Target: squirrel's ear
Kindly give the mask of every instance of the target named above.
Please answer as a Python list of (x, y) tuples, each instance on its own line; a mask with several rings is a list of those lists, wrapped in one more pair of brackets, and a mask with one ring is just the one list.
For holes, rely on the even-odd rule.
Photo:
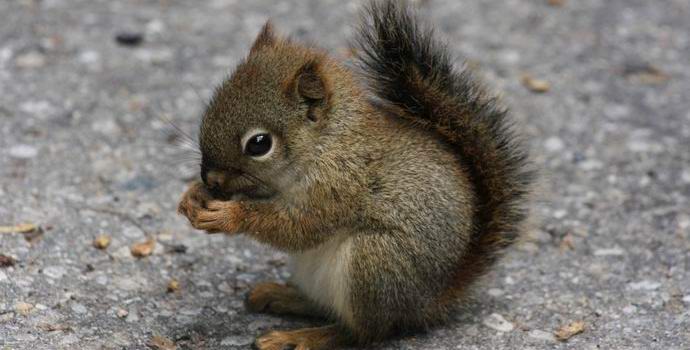
[(317, 121), (323, 118), (330, 109), (330, 99), (331, 95), (328, 82), (323, 73), (321, 58), (315, 58), (306, 62), (287, 83), (285, 92), (288, 97), (296, 100), (300, 103), (306, 103), (309, 107), (307, 117), (313, 121)]
[(319, 64), (315, 59), (305, 64), (299, 71), (297, 77), (297, 90), (300, 96), (309, 101), (320, 101), (325, 99), (327, 94), (324, 82), (319, 71)]
[(264, 25), (261, 31), (255, 40), (250, 50), (250, 55), (255, 53), (259, 51), (264, 48), (273, 46), (277, 42), (277, 38), (274, 32), (272, 23), (268, 20)]

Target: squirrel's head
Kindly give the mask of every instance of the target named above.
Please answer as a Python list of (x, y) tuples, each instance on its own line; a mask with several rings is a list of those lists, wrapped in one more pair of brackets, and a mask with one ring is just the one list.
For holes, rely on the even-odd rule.
[(208, 189), (217, 197), (228, 199), (238, 195), (247, 198), (266, 198), (282, 191), (287, 191), (300, 175), (302, 168), (317, 158), (322, 149), (323, 138), (334, 122), (331, 117), (340, 100), (347, 100), (334, 93), (343, 84), (352, 86), (350, 75), (339, 65), (318, 50), (298, 45), (275, 35), (268, 22), (252, 46), (249, 56), (237, 66), (234, 72), (216, 91), (203, 117), (200, 130), (200, 146), (202, 155), (201, 176)]

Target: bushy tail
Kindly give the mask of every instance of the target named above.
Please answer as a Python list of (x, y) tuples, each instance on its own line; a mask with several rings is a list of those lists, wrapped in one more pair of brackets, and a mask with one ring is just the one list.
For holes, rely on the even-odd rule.
[(401, 116), (424, 128), (434, 131), (454, 148), (471, 177), (477, 202), (469, 251), (461, 263), (456, 280), (459, 285), (467, 284), (483, 273), (498, 257), (501, 251), (516, 240), (520, 232), (520, 227), (526, 216), (525, 202), (533, 175), (528, 168), (526, 152), (516, 140), (506, 119), (507, 114), (466, 71), (456, 71), (445, 46), (433, 39), (433, 30), (420, 26), (403, 1), (388, 0), (374, 2), (368, 7), (367, 16), (358, 40), (359, 56), (374, 91), (383, 102), (402, 110)]

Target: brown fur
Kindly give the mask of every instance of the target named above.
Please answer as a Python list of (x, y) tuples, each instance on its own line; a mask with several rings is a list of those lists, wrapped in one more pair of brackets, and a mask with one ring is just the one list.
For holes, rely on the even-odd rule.
[[(524, 218), (529, 179), (524, 153), (504, 122), (506, 114), (479, 84), (462, 73), (455, 73), (445, 53), (401, 6), (391, 1), (370, 7), (373, 24), (363, 30), (363, 62), (371, 79), (370, 87), (378, 98), (373, 102), (355, 74), (318, 49), (308, 48), (278, 37), (267, 22), (246, 59), (216, 93), (204, 117), (200, 134), (202, 181), (191, 186), (180, 202), (179, 209), (195, 227), (209, 232), (242, 233), (296, 256), (324, 248), (346, 261), (323, 261), (338, 283), (346, 283), (347, 297), (325, 305), (323, 299), (341, 297), (324, 285), (315, 287), (326, 291), (299, 289), (306, 287), (269, 283), (257, 285), (248, 295), (247, 306), (252, 311), (318, 316), (333, 320), (335, 325), (291, 332), (272, 332), (256, 340), (260, 349), (277, 349), (289, 344), (301, 349), (330, 349), (350, 342), (367, 343), (388, 337), (395, 332), (424, 329), (444, 321), (458, 299), (464, 299), (470, 286), (496, 262), (503, 250), (517, 239)], [(272, 143), (265, 157), (246, 154), (244, 140), (254, 132), (265, 133)]]
[(309, 317), (322, 317), (324, 314), (323, 310), (318, 309), (315, 305), (305, 298), (299, 290), (292, 286), (277, 283), (268, 282), (257, 284), (248, 294), (246, 302), (248, 309), (253, 312), (265, 312), (280, 315), (289, 315)]

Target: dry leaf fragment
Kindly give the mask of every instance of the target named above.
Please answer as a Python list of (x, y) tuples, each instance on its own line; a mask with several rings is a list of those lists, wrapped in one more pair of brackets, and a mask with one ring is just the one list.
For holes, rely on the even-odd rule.
[(564, 5), (565, 4), (565, 0), (547, 0), (548, 4), (552, 6), (557, 6), (559, 7)]
[(103, 234), (101, 234), (94, 239), (93, 244), (94, 247), (102, 250), (107, 248), (110, 244), (111, 240), (110, 236)]
[(14, 258), (1, 254), (0, 255), (0, 268), (10, 267), (15, 265), (16, 261)]
[(20, 224), (12, 226), (0, 226), (0, 233), (29, 233), (37, 230), (38, 226), (34, 224), (30, 223), (22, 223), (24, 224)]
[(547, 80), (537, 79), (525, 73), (522, 78), (522, 82), (525, 87), (527, 87), (530, 91), (538, 93), (544, 93), (550, 90), (551, 85)]
[(575, 335), (583, 332), (585, 328), (585, 324), (584, 321), (574, 321), (567, 325), (560, 328), (554, 332), (554, 334), (558, 340), (562, 341), (566, 341)]
[(573, 250), (574, 248), (574, 243), (573, 236), (571, 233), (567, 233), (562, 239), (560, 243), (559, 248), (561, 252), (564, 252), (568, 250)]
[(177, 348), (176, 344), (171, 340), (161, 336), (153, 336), (149, 341), (147, 345), (153, 349), (160, 350), (176, 350)]
[(180, 288), (179, 281), (175, 279), (171, 279), (173, 280), (170, 280), (167, 286), (167, 291), (168, 293), (172, 293), (178, 291)]
[(70, 326), (69, 325), (61, 324), (55, 324), (43, 323), (36, 326), (40, 329), (47, 332), (59, 331), (63, 331), (68, 332), (72, 330)]
[(630, 80), (641, 83), (641, 84), (656, 85), (664, 83), (670, 79), (670, 76), (654, 65), (647, 63), (627, 63), (623, 68), (623, 75)]
[(155, 239), (148, 239), (147, 241), (139, 243), (132, 245), (130, 250), (132, 255), (139, 258), (144, 257), (151, 255), (155, 246)]
[(23, 302), (19, 302), (15, 304), (15, 311), (20, 314), (25, 316), (31, 313), (31, 312), (34, 308), (34, 305), (27, 303)]

